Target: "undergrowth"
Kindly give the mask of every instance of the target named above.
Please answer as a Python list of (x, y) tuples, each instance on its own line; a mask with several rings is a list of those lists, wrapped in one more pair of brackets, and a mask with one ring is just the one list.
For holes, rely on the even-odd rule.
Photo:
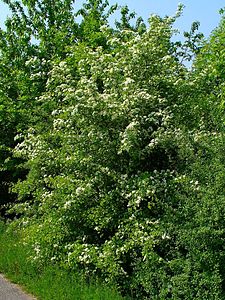
[(52, 299), (57, 300), (82, 300), (82, 299), (86, 300), (90, 299), (95, 300), (116, 300), (129, 299), (121, 297), (115, 289), (97, 281), (96, 279), (92, 279), (89, 284), (81, 274), (66, 270), (57, 265), (45, 266), (36, 265), (30, 262), (28, 258), (29, 254), (29, 250), (22, 242), (22, 237), (20, 233), (7, 230), (7, 226), (0, 220), (0, 272), (4, 273), (10, 280), (21, 285), (28, 292), (33, 294), (39, 299), (48, 300)]

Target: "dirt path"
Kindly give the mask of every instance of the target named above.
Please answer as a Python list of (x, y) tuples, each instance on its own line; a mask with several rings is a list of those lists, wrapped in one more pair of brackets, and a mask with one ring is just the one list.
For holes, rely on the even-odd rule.
[(16, 285), (11, 283), (7, 280), (6, 280), (2, 274), (0, 274), (0, 300), (35, 300), (35, 298), (31, 296), (26, 294)]

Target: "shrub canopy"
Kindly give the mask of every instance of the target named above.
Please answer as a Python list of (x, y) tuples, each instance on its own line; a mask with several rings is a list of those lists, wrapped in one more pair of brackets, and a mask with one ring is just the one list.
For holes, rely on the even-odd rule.
[[(155, 15), (150, 16), (148, 26), (139, 18), (134, 26), (130, 21), (133, 16), (125, 6), (121, 11), (121, 18), (112, 29), (107, 19), (117, 6), (109, 7), (107, 1), (87, 1), (77, 15), (73, 10), (73, 1), (25, 1), (19, 2), (7, 1), (13, 13), (6, 23), (6, 31), (1, 30), (0, 81), (0, 120), (2, 128), (1, 149), (1, 176), (8, 174), (8, 184), (17, 181), (12, 190), (16, 198), (9, 212), (18, 216), (11, 226), (19, 226), (24, 231), (31, 249), (33, 261), (43, 264), (59, 263), (68, 268), (84, 270), (88, 275), (95, 274), (117, 284), (120, 289), (138, 299), (223, 299), (224, 293), (224, 176), (223, 92), (224, 86), (223, 65), (223, 21), (208, 41), (202, 42), (195, 23), (183, 44), (170, 41), (174, 33), (173, 24), (182, 11), (180, 6), (175, 16), (162, 18)], [(192, 70), (185, 68), (184, 59), (190, 59), (189, 52), (196, 55)], [(81, 23), (76, 22), (76, 15), (83, 16)]]

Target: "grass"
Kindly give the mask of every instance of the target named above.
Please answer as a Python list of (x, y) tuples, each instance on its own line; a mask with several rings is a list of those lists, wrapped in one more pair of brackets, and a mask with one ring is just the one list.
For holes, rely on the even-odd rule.
[(116, 300), (129, 299), (127, 298), (123, 298), (114, 288), (110, 288), (102, 283), (93, 282), (92, 284), (87, 284), (81, 275), (61, 268), (56, 266), (47, 266), (41, 269), (31, 263), (27, 260), (28, 252), (26, 248), (20, 243), (20, 239), (18, 234), (6, 231), (6, 225), (0, 221), (0, 272), (5, 274), (10, 280), (21, 285), (28, 292), (32, 294), (41, 300), (95, 300)]

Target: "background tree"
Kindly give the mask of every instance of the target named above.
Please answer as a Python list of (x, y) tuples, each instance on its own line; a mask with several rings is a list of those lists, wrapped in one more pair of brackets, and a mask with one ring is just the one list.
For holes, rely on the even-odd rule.
[(224, 127), (224, 62), (224, 54), (225, 56), (224, 44), (225, 36), (224, 31), (225, 25), (224, 12), (225, 11), (221, 10), (221, 20), (219, 25), (211, 34), (209, 39), (205, 43), (199, 54), (196, 59), (193, 66), (193, 70), (199, 85), (200, 91), (202, 98), (202, 103), (205, 103), (205, 107), (208, 112), (205, 123), (207, 123), (215, 130), (219, 130), (218, 126)]
[[(52, 68), (52, 65), (55, 60), (59, 61), (67, 56), (68, 50), (66, 48), (79, 42), (92, 43), (94, 47), (96, 39), (96, 45), (106, 43), (98, 36), (100, 28), (105, 22), (106, 18), (117, 8), (115, 7), (110, 8), (106, 15), (102, 14), (107, 5), (107, 1), (93, 1), (88, 4), (84, 5), (84, 8), (75, 14), (73, 5), (75, 1), (43, 1), (35, 0), (18, 2), (20, 1), (4, 1), (9, 7), (11, 11), (11, 16), (6, 19), (6, 29), (0, 31), (0, 67), (1, 71), (0, 82), (0, 125), (1, 123), (0, 153), (1, 203), (6, 203), (14, 199), (14, 196), (9, 194), (9, 186), (19, 178), (23, 178), (27, 171), (21, 169), (21, 161), (12, 157), (12, 150), (18, 142), (13, 139), (28, 129), (30, 125), (39, 122), (47, 123), (48, 109), (45, 104), (37, 101), (37, 98), (45, 91), (48, 74)], [(81, 24), (76, 23), (76, 17), (80, 15), (83, 17)]]

